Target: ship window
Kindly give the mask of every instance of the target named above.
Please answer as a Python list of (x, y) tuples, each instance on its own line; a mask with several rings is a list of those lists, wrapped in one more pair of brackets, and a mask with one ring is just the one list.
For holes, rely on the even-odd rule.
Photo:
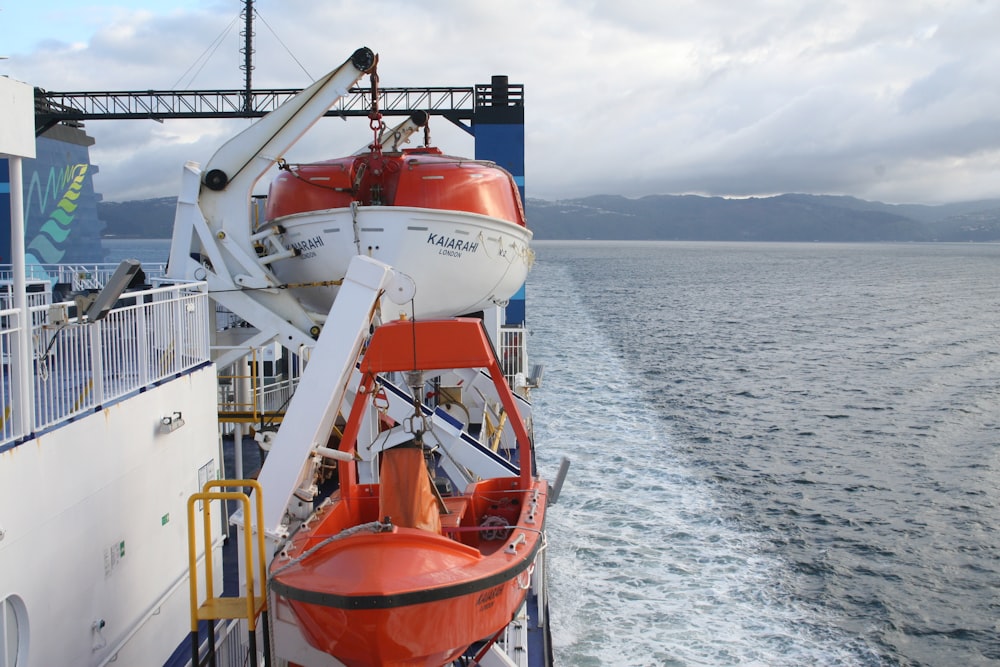
[(15, 667), (27, 665), (28, 633), (27, 610), (21, 598), (14, 594), (0, 601), (0, 667)]

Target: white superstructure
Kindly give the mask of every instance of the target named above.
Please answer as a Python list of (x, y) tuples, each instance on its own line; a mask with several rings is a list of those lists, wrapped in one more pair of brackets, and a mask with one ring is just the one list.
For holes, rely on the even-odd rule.
[[(4, 600), (0, 645), (5, 667), (124, 664), (163, 664), (183, 638), (178, 632), (188, 620), (186, 498), (221, 471), (216, 405), (217, 385), (215, 366), (209, 362), (207, 293), (194, 286), (165, 288), (128, 294), (133, 304), (112, 311), (100, 321), (49, 323), (47, 306), (32, 313), (45, 322), (31, 328), (32, 351), (31, 396), (36, 408), (23, 433), (17, 427), (22, 401), (10, 382), (17, 359), (5, 359), (3, 393), (5, 418), (0, 452), (0, 599)], [(0, 347), (7, 350), (19, 331), (10, 325), (19, 319), (15, 309), (0, 312), (5, 327), (0, 332)], [(216, 547), (221, 545), (221, 526), (215, 526)]]

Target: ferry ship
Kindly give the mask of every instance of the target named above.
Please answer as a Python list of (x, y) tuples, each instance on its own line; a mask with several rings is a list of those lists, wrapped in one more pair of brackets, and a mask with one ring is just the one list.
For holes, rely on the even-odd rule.
[[(185, 165), (169, 264), (163, 273), (128, 260), (108, 271), (31, 259), (14, 232), (0, 330), (3, 367), (0, 463), (0, 666), (69, 665), (502, 665), (551, 665), (545, 574), (545, 515), (556, 498), (565, 467), (552, 485), (539, 475), (534, 462), (530, 393), (541, 374), (528, 366), (521, 286), (532, 260), (516, 183), (503, 171), (479, 161), (452, 158), (428, 167), (417, 163), (437, 151), (403, 152), (397, 142), (408, 127), (379, 128), (357, 157), (336, 162), (348, 178), (323, 206), (289, 210), (298, 182), (274, 185), (282, 194), (261, 224), (250, 199), (255, 183), (343, 94), (377, 65), (374, 52), (361, 47), (340, 66), (221, 147), (205, 167)], [(16, 124), (0, 137), (0, 154), (9, 156), (9, 197), (14, 228), (24, 207), (20, 160), (31, 157), (25, 128)], [(4, 79), (5, 118), (24, 119), (28, 86)], [(264, 456), (259, 471), (243, 471), (244, 423), (250, 421)], [(342, 263), (309, 262), (303, 237), (346, 258)], [(273, 352), (268, 390), (281, 387), (283, 407), (265, 403), (264, 350)], [(463, 239), (453, 254), (412, 257), (441, 238)], [(475, 203), (480, 182), (493, 182), (487, 198), (509, 197), (502, 209)], [(468, 289), (458, 297), (433, 294), (459, 282)], [(404, 169), (421, 174), (415, 185), (396, 178)], [(329, 167), (296, 166), (294, 178)], [(370, 249), (360, 234), (382, 234)], [(57, 284), (74, 298), (60, 301)], [(397, 204), (389, 195), (411, 189)], [(277, 378), (278, 357), (289, 371)]]

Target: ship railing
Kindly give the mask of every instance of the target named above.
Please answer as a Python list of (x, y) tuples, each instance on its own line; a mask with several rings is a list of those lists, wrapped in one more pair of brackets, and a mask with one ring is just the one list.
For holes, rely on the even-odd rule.
[(528, 371), (527, 347), (526, 345), (528, 332), (526, 328), (518, 326), (506, 326), (500, 327), (500, 335), (497, 348), (498, 359), (507, 381), (511, 388), (517, 389), (519, 384), (523, 385)]
[(258, 392), (258, 402), (263, 413), (273, 413), (285, 410), (299, 382), (298, 376), (290, 379), (283, 379), (263, 387)]
[(237, 327), (246, 326), (245, 320), (217, 302), (215, 302), (215, 326), (216, 330), (224, 330)]
[(18, 309), (5, 308), (0, 313), (0, 355), (2, 359), (3, 376), (0, 385), (0, 401), (3, 411), (0, 415), (0, 445), (23, 435), (25, 430), (14, 411), (18, 402), (14, 398), (19, 386), (18, 377), (14, 371), (13, 361), (18, 355), (22, 333), (21, 321), (23, 313)]
[[(211, 317), (206, 283), (185, 283), (125, 293), (104, 318), (91, 322), (80, 322), (73, 301), (28, 308), (33, 325), (30, 329), (30, 396), (22, 397), (17, 384), (18, 356), (15, 352), (20, 332), (20, 311), (13, 309), (0, 310), (0, 353), (2, 357), (2, 381), (0, 385), (0, 445), (43, 432), (210, 361), (209, 321)], [(25, 414), (26, 407), (31, 419), (13, 417)]]
[[(119, 263), (43, 264), (27, 264), (25, 271), (30, 295), (31, 285), (46, 282), (51, 286), (51, 291), (59, 295), (66, 296), (70, 293), (102, 288), (118, 267)], [(160, 279), (165, 275), (166, 263), (147, 263), (141, 265), (148, 282)], [(1, 265), (0, 270), (0, 285), (13, 281), (11, 265)]]
[[(220, 422), (227, 423), (233, 421), (250, 422), (265, 428), (284, 412), (298, 384), (302, 372), (299, 364), (293, 363), (290, 369), (286, 366), (278, 375), (273, 360), (267, 361), (267, 347), (260, 347), (249, 350), (243, 359), (220, 370), (218, 392)], [(229, 350), (234, 348), (217, 346), (212, 351)], [(227, 434), (231, 431), (231, 427), (224, 427)]]
[[(295, 391), (304, 368), (307, 364), (312, 348), (303, 346), (294, 356), (285, 351), (286, 362), (282, 371), (278, 371), (272, 355), (267, 355), (265, 347), (246, 348), (246, 356), (238, 362), (220, 369), (218, 392), (219, 418), (224, 434), (229, 435), (234, 431), (233, 425), (238, 422), (255, 424), (259, 429), (276, 425)], [(503, 325), (500, 330), (497, 352), (507, 382), (516, 392), (526, 397), (529, 389), (534, 387), (539, 370), (528, 367), (527, 342), (528, 330), (524, 327)], [(244, 321), (221, 306), (215, 305), (216, 329), (223, 329), (244, 325)], [(227, 352), (237, 348), (229, 346), (214, 346), (214, 353)]]
[[(220, 420), (223, 424), (224, 434), (232, 433), (232, 421), (250, 422), (260, 427), (271, 426), (275, 416), (284, 412), (299, 383), (299, 379), (313, 349), (305, 346), (298, 351), (280, 374), (269, 370), (264, 348), (248, 349), (245, 359), (220, 370), (218, 396)], [(500, 329), (500, 338), (497, 352), (508, 384), (524, 396), (533, 385), (533, 369), (529, 371), (526, 345), (528, 330), (520, 326), (505, 326)], [(212, 348), (216, 351), (233, 349), (219, 346)]]
[[(249, 649), (247, 622), (243, 619), (226, 619), (215, 622), (215, 664), (219, 667), (246, 667)], [(206, 636), (201, 646), (201, 650), (207, 653), (209, 640)], [(263, 637), (258, 644), (262, 645)]]
[[(26, 283), (26, 294), (29, 307), (44, 306), (51, 304), (52, 293), (47, 289), (49, 284), (44, 281), (29, 279)], [(13, 308), (12, 289), (13, 281), (5, 278), (0, 278), (0, 310), (5, 310)]]
[[(39, 326), (44, 324), (45, 318), (44, 309), (52, 304), (52, 295), (50, 283), (43, 280), (29, 279), (25, 283), (27, 304), (32, 309), (32, 326)], [(0, 271), (0, 310), (5, 311), (14, 308), (13, 289), (13, 280), (9, 278), (4, 278)]]

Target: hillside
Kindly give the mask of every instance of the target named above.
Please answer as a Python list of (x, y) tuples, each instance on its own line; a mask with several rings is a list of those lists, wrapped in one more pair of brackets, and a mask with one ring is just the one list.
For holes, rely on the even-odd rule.
[[(1000, 241), (1000, 199), (932, 206), (886, 204), (839, 196), (788, 194), (771, 197), (738, 199), (689, 195), (653, 195), (635, 199), (606, 195), (556, 201), (528, 199), (525, 206), (529, 224), (538, 240), (575, 239), (811, 242)], [(99, 202), (98, 215), (106, 223), (105, 236), (128, 238), (169, 238), (173, 224), (175, 201), (174, 197), (124, 202)]]
[(126, 238), (171, 238), (176, 206), (176, 198), (172, 197), (120, 202), (98, 202), (98, 216), (105, 224), (103, 235), (107, 237)]
[(905, 241), (1000, 241), (1000, 199), (938, 206), (890, 205), (845, 197), (789, 194), (764, 198), (729, 199), (716, 197), (656, 195), (633, 199), (616, 196), (596, 196), (555, 202), (529, 199), (526, 205), (529, 223), (537, 239), (589, 239), (848, 242)]

